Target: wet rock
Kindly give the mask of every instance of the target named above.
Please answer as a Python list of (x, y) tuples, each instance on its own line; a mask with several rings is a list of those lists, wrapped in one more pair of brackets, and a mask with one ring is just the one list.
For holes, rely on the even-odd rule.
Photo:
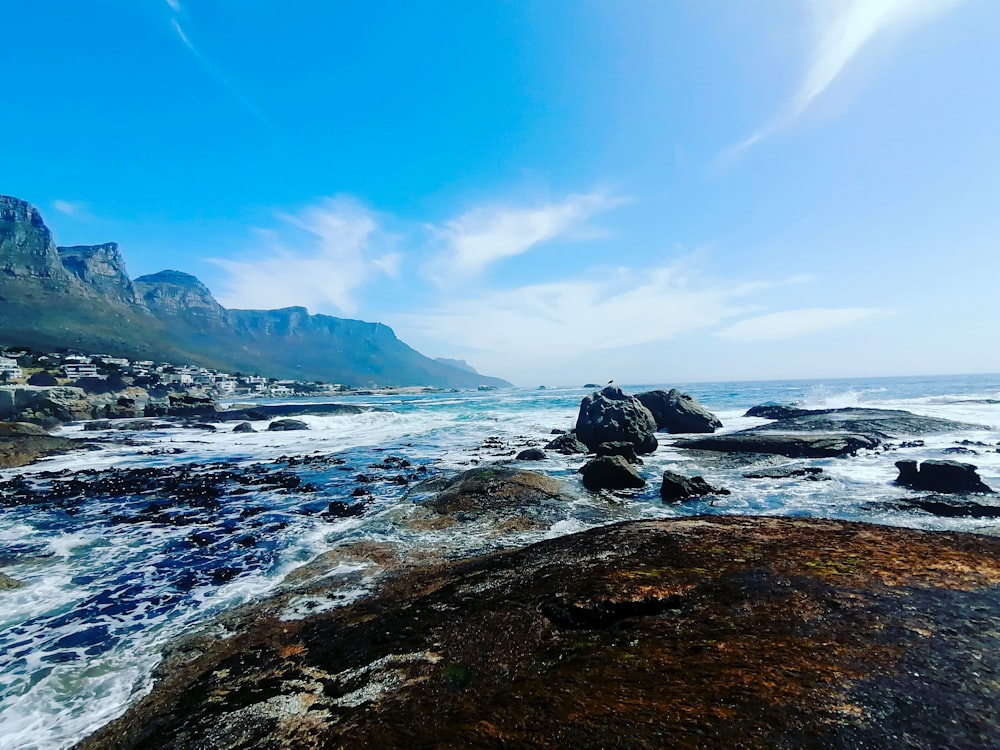
[(283, 431), (308, 430), (309, 428), (308, 424), (300, 420), (288, 419), (279, 419), (270, 423), (268, 427), (268, 431)]
[(1000, 518), (1000, 506), (984, 504), (969, 500), (933, 495), (927, 497), (907, 498), (889, 503), (893, 508), (903, 510), (921, 510), (936, 516), (947, 517), (990, 518)]
[(364, 506), (361, 502), (349, 503), (338, 500), (330, 502), (325, 513), (326, 516), (337, 518), (350, 517), (363, 515), (364, 511)]
[(899, 473), (895, 483), (909, 488), (949, 494), (969, 492), (982, 493), (990, 493), (994, 491), (980, 479), (975, 465), (948, 460), (927, 460), (920, 464), (913, 460), (902, 460), (895, 463)]
[(524, 461), (535, 461), (544, 460), (548, 457), (543, 450), (536, 448), (530, 448), (522, 451), (516, 455), (515, 460)]
[(55, 455), (89, 446), (84, 441), (50, 435), (42, 428), (37, 425), (14, 422), (0, 422), (0, 468), (9, 468), (27, 465), (44, 456)]
[(720, 420), (693, 397), (676, 389), (667, 390), (655, 390), (637, 394), (636, 398), (648, 409), (654, 418), (658, 429), (673, 433), (712, 433), (723, 425)]
[(688, 477), (665, 469), (663, 475), (660, 493), (661, 499), (665, 502), (676, 502), (696, 497), (711, 495), (727, 495), (731, 492), (726, 489), (712, 487), (702, 476)]
[(13, 578), (2, 573), (0, 573), (0, 591), (14, 589), (22, 587), (23, 583)]
[(873, 449), (879, 447), (879, 440), (872, 436), (860, 434), (779, 434), (751, 431), (742, 431), (734, 433), (703, 438), (684, 439), (677, 442), (675, 447), (701, 450), (752, 453), (775, 454), (796, 458), (815, 458), (851, 455), (862, 449)]
[(883, 439), (904, 435), (915, 435), (987, 428), (978, 425), (913, 414), (908, 411), (860, 408), (847, 408), (812, 410), (791, 410), (787, 412), (789, 416), (775, 417), (776, 421), (743, 432), (844, 432), (869, 435)]
[(278, 417), (312, 416), (331, 415), (352, 415), (375, 411), (383, 411), (374, 407), (345, 404), (330, 403), (326, 404), (288, 404), (256, 405), (244, 407), (237, 407), (220, 411), (214, 416), (222, 421), (246, 420), (255, 421), (261, 421)]
[(544, 504), (554, 501), (562, 502), (574, 499), (559, 480), (533, 472), (492, 465), (472, 469), (452, 477), (422, 483), (414, 488), (415, 494), (427, 489), (437, 490), (435, 494), (422, 501), (422, 505), (442, 514), (492, 512), (517, 510), (527, 506)]
[(964, 446), (954, 446), (943, 449), (941, 452), (948, 455), (978, 455), (978, 451)]
[(565, 433), (560, 435), (545, 445), (545, 449), (553, 451), (564, 455), (581, 454), (585, 454), (589, 452), (588, 447), (578, 440), (575, 433)]
[(595, 458), (589, 461), (578, 470), (583, 476), (583, 486), (591, 491), (636, 489), (645, 486), (645, 481), (632, 465), (623, 457), (619, 455), (609, 455)]
[(39, 436), (46, 437), (50, 434), (41, 426), (35, 424), (22, 422), (0, 422), (0, 438), (22, 437), (29, 436)]
[(247, 420), (238, 424), (233, 428), (232, 432), (237, 433), (255, 433), (256, 431), (253, 427)]
[(755, 417), (776, 420), (792, 418), (809, 414), (810, 410), (800, 408), (791, 404), (783, 404), (769, 403), (752, 407), (745, 412), (744, 416), (749, 417)]
[(744, 478), (753, 479), (776, 479), (795, 478), (800, 477), (809, 480), (820, 480), (829, 479), (829, 477), (825, 476), (821, 467), (813, 467), (774, 467), (766, 468), (743, 474)]
[(833, 748), (974, 748), (999, 746), (1000, 600), (1000, 540), (973, 534), (936, 533), (827, 520), (702, 516), (668, 521), (617, 524), (541, 542), (525, 549), (386, 573), (377, 592), (353, 604), (292, 621), (277, 619), (286, 598), (263, 602), (229, 620), (231, 636), (190, 639), (166, 657), (151, 693), (82, 744), (82, 749), (154, 747), (436, 747)]
[(599, 392), (592, 393), (582, 400), (577, 419), (575, 431), (578, 440), (593, 450), (601, 443), (608, 442), (625, 441), (633, 444), (637, 453), (650, 453), (656, 450), (658, 444), (655, 435), (656, 423), (649, 411), (635, 396), (625, 394), (619, 387), (607, 386)]
[(637, 456), (634, 445), (632, 443), (621, 441), (615, 442), (606, 442), (598, 445), (595, 452), (598, 457), (614, 455), (624, 457), (630, 464), (642, 464), (642, 460)]

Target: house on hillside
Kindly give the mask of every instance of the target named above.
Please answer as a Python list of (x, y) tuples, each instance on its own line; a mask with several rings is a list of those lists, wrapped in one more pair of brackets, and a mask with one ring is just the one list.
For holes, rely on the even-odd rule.
[(0, 357), (0, 380), (8, 380), (23, 377), (23, 373), (16, 360), (5, 357)]

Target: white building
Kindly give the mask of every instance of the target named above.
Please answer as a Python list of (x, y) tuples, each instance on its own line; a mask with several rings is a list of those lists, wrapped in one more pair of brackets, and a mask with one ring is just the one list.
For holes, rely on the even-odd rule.
[(63, 370), (66, 377), (74, 380), (87, 377), (98, 377), (96, 365), (92, 364), (64, 364)]

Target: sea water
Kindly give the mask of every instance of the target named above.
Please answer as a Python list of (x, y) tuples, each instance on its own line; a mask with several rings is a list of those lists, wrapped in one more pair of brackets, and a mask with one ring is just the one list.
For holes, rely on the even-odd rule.
[[(149, 503), (150, 497), (103, 495), (71, 507), (0, 504), (0, 571), (25, 584), (0, 593), (0, 748), (65, 748), (110, 720), (150, 689), (162, 647), (226, 609), (274, 593), (288, 573), (319, 554), (361, 540), (394, 546), (403, 556), (429, 550), (447, 560), (630, 519), (666, 518), (702, 513), (831, 517), (919, 528), (1000, 534), (1000, 519), (945, 518), (894, 508), (891, 501), (915, 494), (893, 485), (895, 460), (951, 457), (977, 465), (984, 482), (1000, 490), (1000, 376), (968, 376), (777, 382), (676, 384), (722, 418), (725, 433), (765, 422), (743, 415), (748, 407), (764, 402), (795, 403), (808, 408), (855, 406), (904, 409), (920, 414), (982, 425), (987, 428), (920, 437), (924, 445), (849, 457), (781, 462), (822, 467), (830, 481), (747, 480), (739, 469), (702, 466), (672, 446), (676, 438), (661, 433), (659, 451), (644, 458), (645, 490), (612, 498), (584, 492), (576, 472), (584, 457), (556, 455), (522, 466), (565, 479), (578, 494), (577, 501), (547, 509), (541, 528), (500, 533), (488, 523), (467, 522), (460, 532), (407, 522), (416, 506), (406, 487), (383, 474), (371, 477), (364, 515), (336, 519), (321, 512), (331, 500), (350, 502), (359, 477), (390, 458), (408, 461), (411, 478), (449, 474), (493, 461), (511, 461), (518, 449), (550, 441), (553, 429), (570, 430), (586, 389), (570, 388), (353, 396), (337, 400), (375, 408), (363, 414), (303, 417), (309, 431), (281, 432), (233, 433), (231, 424), (219, 424), (215, 433), (183, 428), (85, 434), (108, 439), (97, 450), (54, 457), (25, 468), (0, 471), (0, 482), (19, 475), (42, 487), (52, 472), (149, 467), (192, 468), (262, 464), (298, 473), (313, 491), (272, 488), (222, 496), (217, 507), (184, 525), (120, 520)], [(658, 497), (659, 478), (665, 469), (705, 475), (712, 484), (732, 490), (728, 496), (665, 506)], [(369, 589), (364, 559), (334, 568), (327, 602), (306, 602), (291, 618), (352, 601)], [(942, 452), (965, 441), (971, 453), (952, 457)], [(81, 438), (83, 425), (69, 425), (61, 433)], [(663, 386), (627, 386), (629, 393)]]

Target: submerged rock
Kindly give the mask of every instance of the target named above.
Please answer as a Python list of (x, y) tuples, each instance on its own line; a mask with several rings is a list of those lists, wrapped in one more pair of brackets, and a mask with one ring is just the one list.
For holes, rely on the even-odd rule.
[(517, 551), (387, 573), (378, 592), (353, 604), (294, 620), (278, 620), (281, 606), (264, 602), (227, 621), (228, 638), (209, 634), (183, 642), (161, 664), (152, 692), (79, 746), (85, 750), (138, 748), (417, 747), (729, 748), (1000, 747), (1000, 599), (1000, 540), (972, 534), (936, 533), (827, 520), (701, 516), (667, 521), (624, 523), (553, 539)]
[(713, 487), (701, 476), (688, 477), (665, 469), (663, 474), (660, 492), (661, 499), (665, 502), (676, 502), (696, 497), (711, 495), (729, 495), (730, 491), (726, 489)]
[(0, 591), (14, 589), (22, 587), (23, 583), (13, 578), (2, 573), (0, 573)]
[(918, 465), (916, 460), (902, 460), (895, 463), (899, 473), (895, 483), (911, 488), (943, 493), (990, 493), (994, 491), (981, 480), (974, 465), (948, 460), (927, 460)]
[(599, 392), (592, 393), (582, 400), (576, 423), (576, 437), (591, 450), (595, 450), (599, 443), (625, 441), (633, 444), (637, 453), (652, 453), (658, 445), (655, 435), (656, 423), (649, 411), (635, 396), (625, 394), (619, 387), (607, 386)]
[(605, 455), (593, 459), (580, 468), (578, 472), (583, 475), (583, 486), (589, 490), (596, 491), (604, 489), (613, 490), (636, 489), (645, 486), (645, 481), (632, 465), (623, 457), (619, 455)]
[(796, 478), (800, 477), (809, 480), (827, 480), (831, 478), (824, 475), (822, 467), (791, 467), (783, 466), (781, 467), (771, 467), (756, 470), (743, 474), (744, 478), (753, 479), (775, 479)]
[(723, 425), (720, 420), (693, 397), (675, 388), (668, 391), (656, 390), (640, 393), (636, 397), (650, 412), (654, 418), (658, 429), (665, 430), (670, 433), (712, 433)]
[(256, 431), (250, 423), (250, 422), (245, 421), (238, 424), (233, 428), (232, 432), (237, 433), (255, 433)]

